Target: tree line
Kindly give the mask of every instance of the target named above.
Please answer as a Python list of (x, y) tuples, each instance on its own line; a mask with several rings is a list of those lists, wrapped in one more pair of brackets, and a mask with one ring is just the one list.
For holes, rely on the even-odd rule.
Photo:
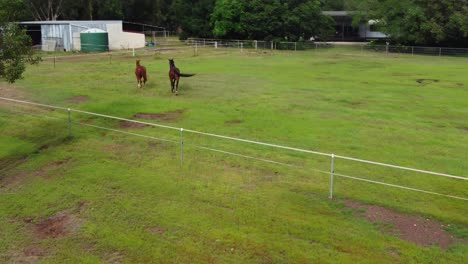
[(389, 35), (393, 44), (468, 47), (468, 0), (0, 0), (0, 76), (11, 82), (21, 77), (26, 62), (34, 63), (39, 62), (29, 47), (31, 41), (23, 30), (10, 22), (26, 20), (122, 20), (162, 26), (170, 30), (181, 32), (182, 37), (211, 37), (231, 39), (283, 40), (292, 41), (306, 40), (313, 36), (325, 39), (334, 32), (334, 22), (332, 18), (322, 14), (322, 10), (352, 10), (354, 25), (372, 20), (376, 21), (378, 30)]
[(343, 10), (354, 11), (354, 21), (356, 26), (371, 19), (377, 21), (378, 30), (391, 36), (392, 41), (397, 44), (463, 46), (468, 45), (468, 0), (0, 0), (14, 8), (14, 12), (10, 15), (22, 20), (122, 20), (162, 26), (169, 30), (183, 32), (182, 36), (203, 37), (279, 40), (289, 40), (293, 41), (318, 36), (324, 39), (334, 33), (334, 20), (330, 17), (321, 14), (322, 10)]

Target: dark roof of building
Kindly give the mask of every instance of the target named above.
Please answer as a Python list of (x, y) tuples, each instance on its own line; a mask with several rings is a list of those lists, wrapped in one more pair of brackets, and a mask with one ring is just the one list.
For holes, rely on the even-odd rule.
[(355, 12), (357, 11), (322, 11), (322, 14), (327, 15), (334, 17), (342, 17), (351, 16), (357, 13)]

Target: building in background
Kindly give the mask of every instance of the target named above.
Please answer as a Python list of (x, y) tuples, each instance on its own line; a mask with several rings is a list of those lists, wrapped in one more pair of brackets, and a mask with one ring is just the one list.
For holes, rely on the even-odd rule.
[(141, 48), (145, 46), (145, 35), (141, 33), (127, 32), (123, 30), (123, 21), (98, 21), (34, 21), (20, 22), (20, 24), (26, 27), (28, 33), (31, 37), (33, 41), (33, 45), (40, 45), (41, 49), (45, 51), (81, 51), (81, 44), (80, 33), (87, 30), (94, 29), (99, 29), (108, 33), (108, 50), (113, 50), (137, 48)]
[(353, 26), (352, 21), (354, 12), (350, 11), (323, 11), (322, 14), (331, 16), (335, 22), (335, 33), (330, 40), (337, 41), (363, 41), (379, 39), (386, 39), (389, 37), (387, 35), (381, 32), (377, 32), (374, 25), (378, 22), (375, 20), (371, 20), (366, 23), (362, 23), (357, 27)]

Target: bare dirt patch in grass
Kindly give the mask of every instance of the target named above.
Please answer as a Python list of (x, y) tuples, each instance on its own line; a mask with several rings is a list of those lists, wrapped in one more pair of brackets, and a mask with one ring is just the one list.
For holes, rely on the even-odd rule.
[[(21, 100), (27, 98), (26, 93), (22, 91), (18, 88), (14, 86), (10, 86), (2, 85), (0, 83), (0, 96), (2, 97)], [(0, 107), (3, 107), (8, 109), (13, 107), (14, 103), (4, 100), (0, 100)]]
[(37, 245), (31, 245), (10, 255), (9, 258), (10, 258), (8, 263), (26, 263), (28, 264), (39, 263), (41, 257), (48, 255), (48, 253), (44, 249)]
[(36, 245), (31, 245), (33, 246), (26, 247), (23, 251), (24, 255), (28, 257), (34, 256), (37, 257), (46, 255), (46, 251), (42, 248)]
[(162, 113), (154, 113), (156, 114), (150, 113), (138, 113), (133, 116), (136, 118), (150, 120), (157, 120), (159, 121), (171, 123), (179, 121), (182, 117), (185, 110), (179, 109), (181, 110), (170, 111)]
[[(66, 158), (66, 159), (54, 162), (47, 165), (43, 167), (37, 171), (35, 173), (36, 176), (43, 177), (47, 176), (48, 172), (52, 170), (54, 170), (60, 167), (64, 164), (68, 162), (71, 158)], [(48, 176), (47, 178), (49, 178)]]
[(153, 227), (148, 229), (148, 232), (153, 235), (157, 235), (161, 236), (165, 234), (166, 230), (160, 227)]
[(87, 102), (89, 99), (89, 97), (87, 96), (77, 96), (70, 98), (66, 100), (65, 101), (65, 102), (70, 103), (74, 103), (78, 104)]
[(13, 85), (9, 86), (5, 85), (0, 85), (0, 96), (10, 98), (20, 99), (25, 98), (25, 96), (26, 94)]
[(103, 258), (103, 263), (112, 264), (121, 264), (122, 262), (123, 256), (124, 255), (119, 252), (113, 252), (115, 253), (106, 254)]
[(437, 79), (417, 79), (416, 82), (417, 82), (420, 84), (437, 83), (441, 81)]
[(148, 143), (148, 148), (152, 150), (164, 150), (168, 149), (168, 144), (164, 142), (158, 141), (151, 141), (149, 142)]
[(144, 124), (128, 121), (120, 121), (119, 126), (120, 128), (129, 129), (142, 129), (144, 128), (149, 126)]
[(239, 120), (231, 120), (229, 121), (224, 122), (227, 124), (240, 124), (244, 122), (245, 121)]
[[(367, 219), (370, 222), (383, 224), (384, 232), (398, 236), (402, 239), (416, 244), (422, 246), (428, 247), (436, 245), (443, 249), (445, 249), (455, 242), (454, 237), (444, 230), (446, 226), (434, 220), (426, 219), (421, 217), (408, 215), (391, 210), (380, 206), (363, 204), (353, 201), (346, 200), (345, 203), (347, 207), (357, 210), (356, 214)], [(364, 212), (360, 212), (360, 210), (365, 210)]]
[(464, 126), (460, 126), (462, 127), (458, 127), (458, 129), (463, 130), (467, 132), (468, 132), (468, 127)]
[(58, 238), (66, 236), (75, 232), (82, 226), (83, 220), (76, 217), (75, 215), (62, 211), (52, 216), (42, 220), (38, 222), (35, 226), (35, 233), (37, 237), (41, 239), (54, 238)]

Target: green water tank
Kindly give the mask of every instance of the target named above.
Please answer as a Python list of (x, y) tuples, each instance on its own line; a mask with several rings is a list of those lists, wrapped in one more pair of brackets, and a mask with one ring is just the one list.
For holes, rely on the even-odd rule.
[(92, 28), (94, 29), (88, 29), (84, 31), (80, 32), (81, 46), (81, 51), (84, 52), (104, 52), (109, 50), (109, 46), (108, 33), (105, 31), (100, 29), (96, 29)]

